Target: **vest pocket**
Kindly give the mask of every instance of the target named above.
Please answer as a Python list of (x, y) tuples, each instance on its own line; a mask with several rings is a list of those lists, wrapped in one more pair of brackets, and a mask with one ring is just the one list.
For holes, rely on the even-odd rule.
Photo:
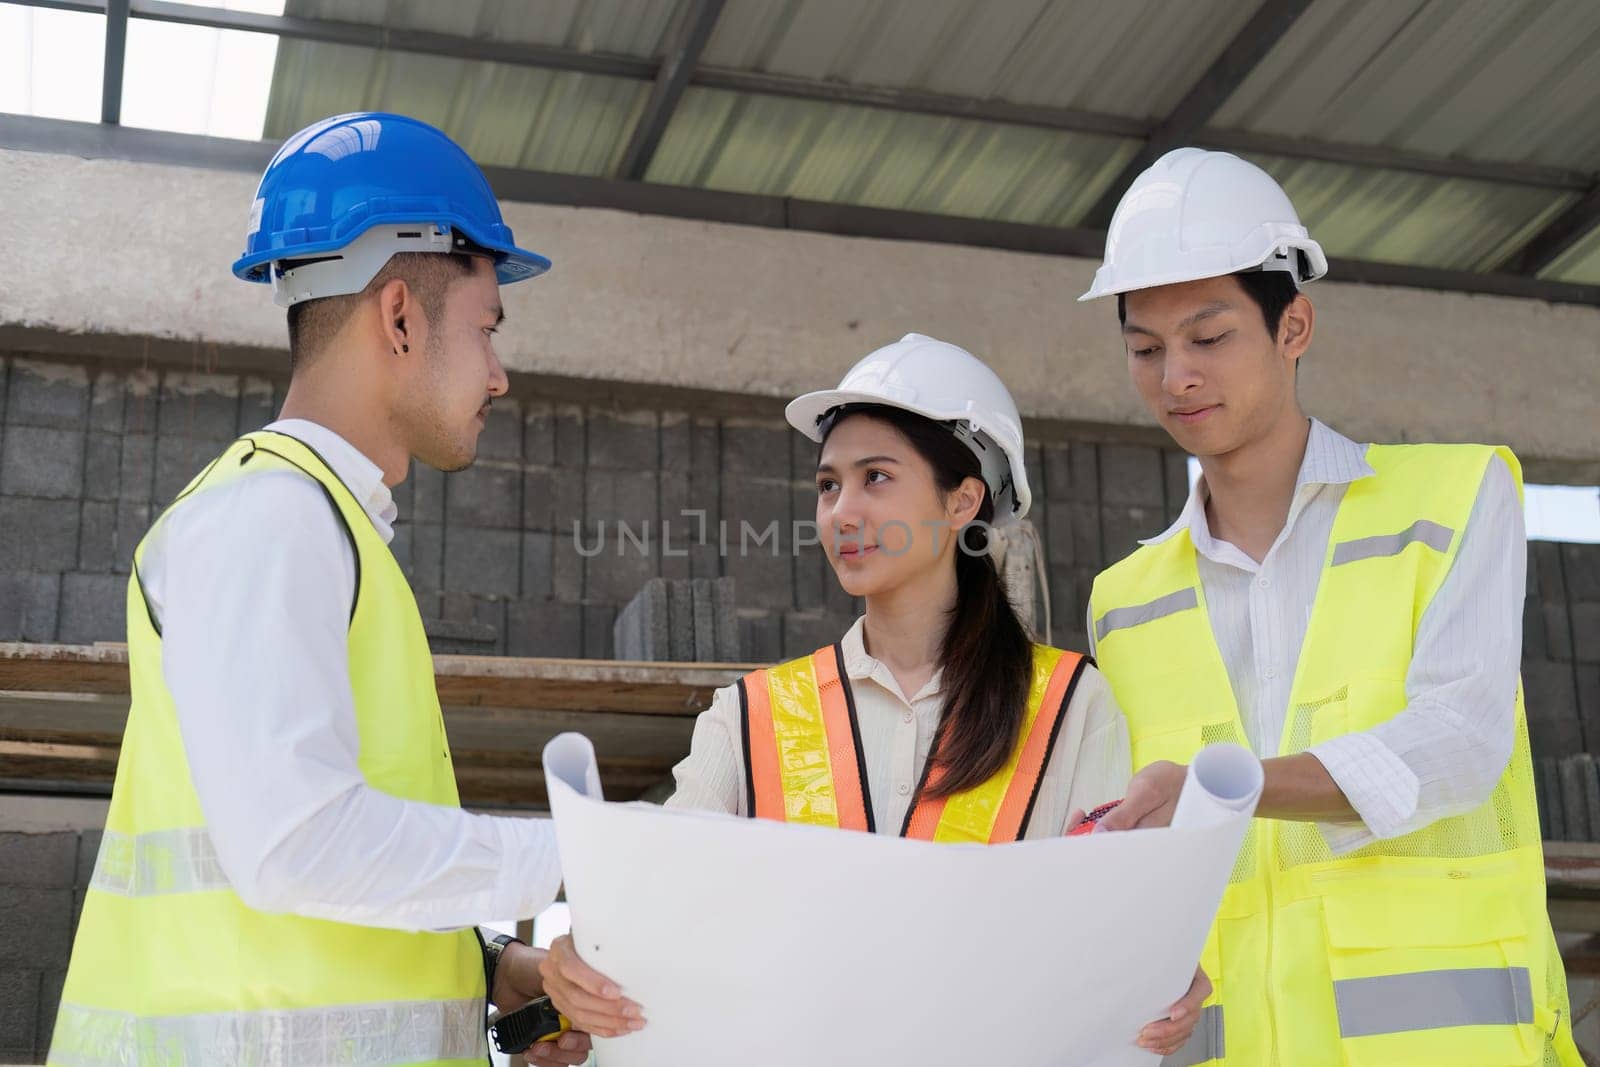
[(1138, 732), (1130, 738), (1133, 764), (1135, 772), (1152, 763), (1164, 760), (1186, 765), (1192, 760), (1201, 747), (1203, 727), (1197, 723), (1172, 729)]
[(1536, 1010), (1536, 998), (1543, 999), (1542, 981), (1536, 984), (1530, 965), (1530, 938), (1511, 892), (1499, 879), (1419, 879), (1372, 877), (1327, 894), (1322, 900), (1337, 1028), (1346, 1064), (1357, 1067), (1400, 1064), (1473, 1064), (1479, 1067), (1511, 1067), (1539, 1062), (1546, 1035), (1535, 1023), (1547, 1013)]

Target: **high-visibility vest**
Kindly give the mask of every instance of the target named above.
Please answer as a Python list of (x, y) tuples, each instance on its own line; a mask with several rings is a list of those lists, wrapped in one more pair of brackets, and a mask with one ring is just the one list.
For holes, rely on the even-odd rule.
[[(413, 933), (254, 910), (241, 900), (223, 873), (191, 779), (173, 702), (162, 675), (162, 640), (137, 579), (140, 545), (126, 599), (132, 700), (99, 857), (83, 905), (48, 1061), (66, 1067), (341, 1064), (357, 1067), (426, 1064), (479, 1065), (485, 1062), (485, 977), (481, 943), (475, 930)], [(399, 566), (353, 495), (311, 448), (285, 435), (259, 431), (232, 444), (178, 499), (267, 471), (296, 471), (321, 485), (355, 548), (357, 579), (348, 637), (348, 663), (360, 741), (359, 766), (368, 786), (403, 799), (455, 807), (459, 804), (426, 637), (413, 595)]]
[[(739, 681), (748, 816), (870, 832), (876, 830), (855, 705), (840, 645), (832, 645), (809, 656), (750, 673)], [(936, 800), (927, 795), (944, 771), (937, 758), (929, 758), (899, 834), (904, 837), (940, 842), (1002, 843), (1023, 839), (1041, 782), (1073, 692), (1087, 660), (1080, 654), (1034, 645), (1027, 707), (1019, 735), (1005, 766), (986, 781), (970, 789)]]
[[(1257, 819), (1244, 843), (1202, 961), (1216, 988), (1195, 1039), (1168, 1062), (1318, 1067), (1338, 1065), (1577, 1065), (1564, 974), (1546, 911), (1544, 869), (1521, 688), (1506, 698), (1516, 734), (1512, 756), (1490, 799), (1471, 811), (1336, 857), (1313, 822)], [(1378, 726), (1407, 707), (1406, 680), (1419, 623), (1454, 561), (1487, 466), (1498, 453), (1520, 483), (1520, 467), (1510, 451), (1480, 446), (1372, 446), (1366, 458), (1376, 474), (1349, 484), (1337, 513), (1288, 704), (1280, 755), (1302, 752), (1328, 739)], [(1192, 540), (1184, 529), (1161, 543), (1145, 546), (1098, 577), (1092, 596), (1099, 663), (1127, 717), (1135, 769), (1162, 759), (1186, 763), (1205, 743), (1247, 743), (1227, 671), (1212, 630)]]

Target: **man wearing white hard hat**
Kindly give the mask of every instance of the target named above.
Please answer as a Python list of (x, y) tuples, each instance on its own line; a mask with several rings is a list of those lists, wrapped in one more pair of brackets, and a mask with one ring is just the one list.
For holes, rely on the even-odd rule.
[(1327, 261), (1280, 187), (1260, 168), (1224, 152), (1170, 151), (1135, 180), (1112, 219), (1104, 260), (1085, 299), (1116, 295), (1130, 376), (1146, 406), (1179, 446), (1198, 457), (1203, 473), (1177, 523), (1098, 576), (1088, 615), (1093, 650), (1128, 720), (1135, 773), (1124, 804), (1101, 823), (1109, 830), (1167, 824), (1187, 762), (1205, 743), (1238, 741), (1263, 757), (1267, 787), (1202, 961), (1216, 983), (1208, 1021), (1178, 1061), (1184, 1064), (1513, 1064), (1577, 1066), (1565, 980), (1546, 911), (1542, 853), (1518, 668), (1525, 573), (1520, 467), (1509, 449), (1476, 445), (1358, 444), (1305, 414), (1296, 396), (1296, 369), (1311, 347), (1316, 315), (1301, 287), (1327, 273)]
[[(1020, 521), (1031, 505), (1020, 418), (1009, 391), (989, 367), (961, 348), (916, 333), (868, 354), (835, 389), (801, 395), (786, 408), (790, 424), (819, 446), (816, 522), (828, 560), (846, 593), (865, 599), (866, 613), (835, 643), (807, 656), (751, 674), (720, 691), (697, 721), (690, 755), (675, 768), (677, 790), (666, 805), (935, 841), (985, 844), (1059, 837), (1081, 813), (1121, 796), (1129, 774), (1125, 725), (1104, 679), (1084, 655), (1034, 644), (1008, 601), (987, 546), (988, 531)], [(642, 1009), (578, 958), (570, 937), (554, 943), (545, 965), (545, 985), (556, 1005), (582, 1029), (605, 1036), (625, 1033)], [(1136, 1036), (1141, 1047), (1166, 1054), (1184, 1046), (1211, 986), (1202, 972), (1169, 1014)]]

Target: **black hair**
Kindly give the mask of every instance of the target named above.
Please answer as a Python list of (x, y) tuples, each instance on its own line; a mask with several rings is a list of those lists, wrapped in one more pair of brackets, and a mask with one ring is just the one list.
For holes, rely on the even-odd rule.
[(359, 293), (308, 300), (289, 306), (287, 316), (291, 371), (304, 366), (324, 349), (362, 301), (376, 293), (391, 280), (403, 278), (416, 293), (430, 325), (439, 322), (449, 285), (456, 280), (473, 274), (473, 256), (462, 253), (403, 252), (395, 254)]
[[(947, 797), (982, 784), (1005, 767), (1021, 733), (1032, 674), (1032, 641), (1008, 599), (988, 546), (988, 524), (993, 523), (995, 503), (987, 487), (975, 522), (960, 530), (955, 559), (958, 593), (941, 648), (942, 686), (945, 698), (932, 756), (939, 774), (928, 774), (925, 795), (931, 798)], [(982, 480), (980, 460), (947, 426), (903, 409), (871, 404), (841, 407), (823, 426), (824, 441), (844, 418), (862, 414), (880, 420), (895, 428), (933, 469), (935, 483), (942, 494), (956, 490), (968, 476)]]
[[(1298, 294), (1299, 290), (1291, 273), (1281, 270), (1253, 270), (1239, 272), (1232, 275), (1260, 310), (1270, 336), (1276, 340), (1284, 312)], [(1126, 305), (1125, 294), (1117, 294), (1119, 323), (1126, 325)]]

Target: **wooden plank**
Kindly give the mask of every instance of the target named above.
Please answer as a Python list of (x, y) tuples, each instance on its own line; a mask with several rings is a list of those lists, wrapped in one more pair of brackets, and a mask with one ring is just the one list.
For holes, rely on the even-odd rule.
[[(16, 740), (0, 736), (0, 778), (16, 786), (32, 781), (83, 786), (85, 791), (104, 795), (115, 778), (119, 744), (64, 743), (58, 740)], [(544, 776), (535, 754), (500, 751), (467, 750), (453, 753), (458, 787), (463, 804), (508, 806), (537, 810), (548, 809), (548, 796)], [(634, 800), (659, 783), (671, 765), (657, 760), (601, 759), (600, 772), (609, 799)]]
[[(633, 714), (694, 715), (708, 706), (715, 689), (732, 683), (755, 666), (734, 664), (689, 664), (447, 655), (433, 657), (440, 700), (447, 705), (608, 711)], [(128, 694), (127, 648), (116, 645), (85, 646), (0, 643), (0, 691), (90, 694)]]
[[(461, 795), (466, 804), (503, 805), (544, 810), (548, 803), (540, 761), (543, 746), (557, 734), (570, 730), (582, 731), (594, 742), (603, 782), (611, 799), (631, 800), (670, 777), (671, 767), (688, 753), (693, 727), (691, 715), (643, 715), (609, 712), (447, 706), (444, 713)], [(0, 775), (13, 789), (31, 782), (103, 795), (113, 781), (127, 710), (127, 696), (38, 693), (0, 693)]]
[(1572, 899), (1592, 898), (1600, 901), (1600, 842), (1566, 842), (1544, 842), (1544, 852), (1547, 886), (1551, 896)]

